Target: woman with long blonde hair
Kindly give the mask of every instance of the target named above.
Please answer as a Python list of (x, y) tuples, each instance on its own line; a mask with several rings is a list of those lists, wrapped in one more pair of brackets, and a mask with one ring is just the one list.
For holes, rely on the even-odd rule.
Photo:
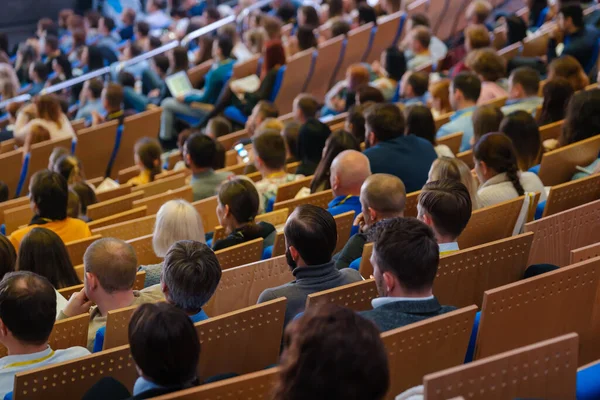
[(479, 199), (477, 193), (478, 186), (476, 178), (474, 177), (469, 168), (463, 161), (456, 158), (442, 157), (434, 161), (430, 169), (428, 181), (429, 182), (445, 179), (449, 179), (459, 181), (465, 185), (471, 196), (473, 210), (479, 209), (480, 205)]

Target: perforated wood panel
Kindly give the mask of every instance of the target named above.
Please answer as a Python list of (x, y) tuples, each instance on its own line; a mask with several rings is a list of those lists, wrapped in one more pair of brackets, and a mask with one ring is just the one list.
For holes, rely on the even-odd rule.
[(316, 97), (319, 101), (323, 100), (325, 95), (329, 88), (329, 83), (335, 71), (335, 66), (340, 57), (344, 37), (341, 34), (340, 36), (330, 39), (322, 43), (318, 47), (318, 55), (313, 69), (313, 73), (304, 91), (304, 92), (309, 93)]
[(484, 297), (475, 353), (475, 359), (479, 359), (574, 331), (580, 335), (580, 349), (579, 362), (583, 364), (597, 359), (598, 345), (591, 334), (592, 326), (592, 316), (600, 272), (600, 258), (586, 261), (529, 279), (486, 291)]
[(33, 216), (33, 212), (30, 205), (28, 204), (11, 209), (9, 209), (4, 211), (4, 219), (5, 225), (6, 235), (9, 235), (20, 227), (28, 224), (31, 220)]
[(225, 150), (231, 149), (235, 143), (244, 138), (248, 138), (249, 136), (248, 132), (244, 129), (237, 131), (217, 138), (217, 141), (222, 145)]
[(288, 183), (282, 185), (278, 188), (275, 203), (287, 200), (294, 199), (299, 190), (305, 187), (309, 188), (315, 175), (307, 177)]
[(309, 76), (308, 72), (313, 62), (313, 55), (314, 49), (310, 48), (294, 55), (289, 58), (286, 63), (286, 68), (280, 88), (274, 103), (280, 114), (285, 114), (292, 111), (292, 106), (294, 98), (303, 91), (307, 80)]
[(196, 209), (200, 215), (203, 222), (203, 225), (206, 231), (207, 230), (220, 224), (216, 212), (216, 208), (218, 204), (217, 196), (214, 196), (209, 198), (194, 202), (192, 204)]
[(153, 196), (138, 200), (133, 202), (133, 206), (136, 207), (144, 206), (148, 208), (148, 213), (154, 214), (158, 212), (161, 206), (168, 201), (178, 199), (182, 199), (192, 203), (193, 199), (193, 194), (191, 186), (188, 185), (175, 190), (170, 190), (165, 193), (159, 194)]
[(135, 165), (134, 166), (120, 170), (118, 173), (118, 182), (122, 182), (123, 183), (127, 182), (132, 178), (136, 177), (140, 174), (140, 170), (139, 166)]
[(423, 375), (442, 369), (458, 365), (463, 363), (477, 308), (475, 305), (448, 313), (383, 333), (381, 337), (387, 351), (390, 370), (390, 386), (386, 399), (392, 400), (406, 389), (421, 384)]
[(321, 305), (331, 303), (351, 309), (357, 312), (364, 311), (372, 309), (371, 301), (378, 296), (377, 288), (374, 279), (357, 282), (332, 289), (319, 292), (308, 295), (306, 303), (306, 308), (313, 307), (317, 307)]
[(600, 242), (595, 244), (576, 249), (571, 251), (571, 256), (570, 263), (572, 264), (596, 257), (600, 257)]
[(534, 238), (529, 260), (529, 264), (549, 263), (561, 266), (568, 265), (571, 250), (592, 244), (600, 241), (600, 200), (568, 210), (546, 218), (531, 222), (525, 225), (525, 232), (534, 232)]
[(347, 242), (350, 236), (351, 231), (355, 217), (355, 211), (351, 211), (342, 214), (336, 215), (334, 219), (336, 223), (337, 233), (338, 234), (336, 248), (334, 254), (342, 250)]
[(157, 180), (153, 182), (144, 185), (140, 185), (133, 188), (132, 192), (140, 191), (144, 191), (144, 198), (157, 195), (162, 194), (169, 190), (178, 189), (185, 185), (185, 174), (181, 173), (164, 179)]
[(117, 120), (104, 123), (100, 125), (80, 130), (77, 134), (77, 142), (75, 154), (82, 163), (86, 176), (90, 178), (95, 178), (101, 176), (105, 176), (106, 171), (115, 143), (118, 125)]
[(115, 310), (109, 311), (107, 316), (106, 329), (104, 339), (103, 350), (105, 350), (120, 346), (127, 345), (128, 343), (128, 328), (131, 317), (138, 305), (128, 307)]
[(19, 373), (15, 377), (15, 388), (13, 394), (13, 400), (79, 399), (99, 380), (104, 377), (112, 377), (118, 380), (131, 390), (137, 377), (137, 372), (128, 345), (69, 361)]
[(112, 216), (104, 218), (88, 223), (88, 227), (92, 230), (98, 228), (100, 228), (113, 225), (118, 223), (136, 219), (141, 218), (146, 216), (148, 212), (148, 208), (145, 206), (140, 207), (136, 207), (128, 211), (121, 212)]
[(91, 230), (93, 234), (98, 234), (104, 237), (115, 237), (124, 240), (128, 240), (147, 235), (152, 234), (156, 218), (156, 214), (144, 217), (135, 219)]
[(577, 171), (575, 166), (585, 166), (597, 159), (600, 148), (600, 135), (572, 144), (544, 154), (542, 158), (539, 172), (539, 176), (545, 186), (554, 186), (569, 181)]
[(523, 204), (524, 196), (518, 198), (474, 211), (465, 229), (458, 239), (458, 242), (461, 249), (465, 249), (511, 236), (515, 225)]
[(281, 298), (253, 306), (241, 310), (215, 317), (195, 324), (201, 344), (202, 352), (198, 371), (201, 378), (232, 372), (240, 374), (258, 371), (278, 362), (287, 299)]
[(263, 246), (263, 238), (259, 238), (248, 242), (217, 251), (215, 253), (223, 270), (255, 262), (260, 260), (262, 256)]
[(533, 233), (527, 233), (478, 246), (442, 257), (439, 264), (438, 272), (435, 279), (433, 291), (441, 304), (463, 307), (473, 304), (481, 307), (484, 291), (521, 280), (528, 265), (528, 259), (533, 237)]
[(65, 138), (52, 140), (32, 145), (30, 151), (30, 156), (29, 165), (27, 171), (27, 177), (21, 192), (20, 195), (26, 195), (29, 191), (29, 182), (34, 173), (48, 168), (48, 161), (52, 152), (55, 147), (61, 147), (71, 150), (72, 140), (70, 137)]
[(599, 174), (558, 185), (551, 188), (544, 210), (543, 216), (545, 217), (600, 199), (600, 173)]
[(444, 136), (436, 140), (438, 145), (445, 145), (449, 147), (451, 151), (455, 154), (459, 153), (462, 141), (463, 136), (463, 132), (459, 132)]
[(146, 271), (139, 271), (136, 273), (136, 277), (134, 283), (133, 289), (136, 290), (141, 290), (144, 288), (144, 284), (146, 275)]
[(98, 202), (102, 202), (113, 199), (117, 197), (123, 196), (131, 193), (131, 188), (134, 187), (130, 184), (124, 184), (114, 189), (108, 190), (102, 192), (96, 193), (96, 197)]
[(228, 269), (223, 271), (219, 284), (215, 293), (209, 301), (203, 308), (206, 313), (211, 317), (220, 315), (254, 305), (257, 301), (260, 294), (266, 289), (282, 285), (291, 282), (294, 278), (284, 256), (280, 256), (266, 260), (257, 262), (240, 267)]
[(274, 210), (279, 210), (284, 208), (288, 208), (290, 215), (295, 209), (295, 208), (303, 204), (310, 204), (326, 209), (328, 204), (333, 198), (333, 194), (331, 190), (326, 190), (328, 191), (319, 192), (303, 198), (297, 199), (293, 199), (280, 202), (274, 204)]
[(88, 238), (78, 240), (66, 243), (65, 246), (72, 264), (73, 265), (78, 265), (83, 263), (83, 256), (88, 247), (95, 241), (102, 237), (99, 235), (95, 235)]
[(408, 193), (406, 196), (406, 200), (404, 212), (404, 217), (409, 217), (416, 218), (418, 214), (417, 206), (418, 202), (418, 197), (421, 192), (422, 191), (415, 191), (417, 192)]
[(2, 171), (2, 180), (8, 187), (9, 191), (9, 195), (12, 199), (17, 195), (16, 191), (18, 186), (22, 165), (23, 153), (22, 149), (19, 149), (0, 155), (0, 171)]
[(130, 210), (133, 208), (133, 201), (143, 198), (143, 192), (136, 192), (100, 203), (89, 206), (87, 210), (88, 217), (93, 220), (97, 220), (102, 218), (109, 217), (115, 214)]
[(268, 213), (257, 215), (255, 219), (256, 222), (267, 222), (275, 226), (284, 225), (287, 220), (289, 214), (288, 209), (279, 209), (281, 210), (273, 211)]
[(578, 338), (574, 333), (520, 348), (478, 361), (428, 375), (423, 378), (426, 400), (443, 400), (460, 395), (467, 399), (480, 400), (499, 400), (521, 398), (535, 398), (552, 400), (575, 399)]
[(542, 142), (546, 140), (553, 139), (558, 139), (563, 129), (564, 124), (564, 120), (563, 120), (552, 123), (539, 127), (540, 138)]
[(379, 61), (382, 52), (396, 43), (392, 43), (400, 27), (400, 24), (405, 24), (406, 15), (400, 11), (383, 18), (379, 22), (378, 20), (377, 30), (371, 44), (371, 48), (365, 61), (370, 64), (374, 61)]
[(157, 256), (154, 252), (153, 245), (152, 246), (153, 235), (152, 234), (144, 236), (138, 238), (132, 239), (126, 242), (132, 245), (135, 251), (138, 261), (138, 265), (149, 265), (156, 264), (162, 262), (162, 259)]

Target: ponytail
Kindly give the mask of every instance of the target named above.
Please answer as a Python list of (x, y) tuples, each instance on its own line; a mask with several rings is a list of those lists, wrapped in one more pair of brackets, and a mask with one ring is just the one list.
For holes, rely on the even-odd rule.
[(518, 194), (520, 196), (524, 195), (525, 192), (521, 184), (519, 177), (518, 170), (515, 165), (509, 167), (506, 172), (508, 178), (509, 178)]
[(522, 196), (525, 192), (521, 184), (519, 177), (519, 170), (517, 162), (516, 152), (511, 139), (503, 133), (489, 133), (481, 137), (473, 149), (474, 159), (485, 162), (487, 166), (499, 174), (504, 172), (512, 183), (519, 196)]

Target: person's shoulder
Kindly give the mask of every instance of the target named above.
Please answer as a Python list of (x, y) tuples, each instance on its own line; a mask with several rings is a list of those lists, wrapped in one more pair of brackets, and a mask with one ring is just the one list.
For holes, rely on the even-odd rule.
[(350, 283), (356, 282), (364, 280), (361, 274), (357, 271), (351, 268), (345, 268), (339, 271), (344, 276), (346, 280)]
[(265, 289), (260, 295), (258, 301), (259, 304), (268, 301), (276, 299), (282, 297), (286, 297), (285, 294), (293, 287), (291, 282), (282, 285), (270, 288)]
[(276, 230), (275, 226), (268, 222), (262, 221), (261, 221), (256, 225), (259, 225), (263, 234), (268, 236), (271, 233)]
[(55, 354), (55, 357), (64, 359), (71, 358), (76, 358), (85, 356), (91, 354), (87, 348), (79, 346), (74, 346), (64, 349), (54, 350)]
[(76, 228), (86, 232), (90, 232), (89, 227), (85, 221), (81, 220), (82, 219), (68, 217), (66, 221), (66, 224), (70, 227)]
[(234, 175), (234, 173), (230, 171), (214, 171), (214, 175), (220, 178), (225, 179), (229, 178), (229, 177)]

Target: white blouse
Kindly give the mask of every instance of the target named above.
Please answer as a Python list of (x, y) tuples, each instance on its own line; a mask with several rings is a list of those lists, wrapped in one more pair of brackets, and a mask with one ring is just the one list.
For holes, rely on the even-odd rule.
[[(506, 173), (501, 173), (491, 178), (480, 186), (478, 192), (480, 203), (480, 207), (485, 207), (493, 205), (520, 197)], [(539, 201), (546, 201), (546, 192), (543, 184), (537, 175), (531, 172), (519, 172), (519, 178), (520, 182), (525, 192), (539, 192), (541, 197)]]

